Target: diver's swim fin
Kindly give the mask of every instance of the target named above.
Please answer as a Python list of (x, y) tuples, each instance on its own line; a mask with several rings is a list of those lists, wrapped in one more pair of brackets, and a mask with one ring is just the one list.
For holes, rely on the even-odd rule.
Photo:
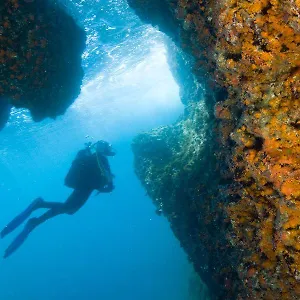
[(40, 201), (43, 201), (42, 198), (37, 198), (21, 213), (17, 216), (8, 224), (7, 224), (1, 232), (1, 238), (3, 238), (23, 223), (30, 215), (34, 210)]
[(5, 258), (4, 259), (8, 257), (16, 251), (24, 242), (32, 230), (33, 228), (27, 224), (23, 230), (15, 239), (9, 246), (5, 251), (3, 258)]

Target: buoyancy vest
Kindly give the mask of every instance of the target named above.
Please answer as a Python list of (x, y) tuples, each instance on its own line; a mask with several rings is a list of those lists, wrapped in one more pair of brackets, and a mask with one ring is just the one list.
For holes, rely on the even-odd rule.
[(65, 178), (65, 185), (71, 188), (76, 189), (102, 189), (108, 182), (107, 173), (110, 173), (109, 163), (106, 157), (100, 154), (94, 153), (93, 154), (87, 149), (79, 151), (70, 168)]

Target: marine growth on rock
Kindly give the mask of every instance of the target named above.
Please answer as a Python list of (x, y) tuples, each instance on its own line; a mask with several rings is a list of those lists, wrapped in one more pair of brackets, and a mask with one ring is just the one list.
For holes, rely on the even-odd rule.
[[(300, 299), (300, 98), (300, 1), (268, 0), (251, 1), (243, 0), (201, 1), (191, 0), (129, 0), (131, 5), (143, 19), (164, 30), (167, 26), (158, 15), (166, 14), (178, 28), (170, 34), (177, 45), (193, 56), (195, 60), (193, 72), (201, 83), (206, 85), (205, 99), (199, 99), (208, 114), (204, 126), (199, 126), (204, 119), (195, 117), (199, 104), (195, 104), (185, 117), (184, 126), (179, 123), (168, 129), (137, 137), (133, 146), (136, 157), (136, 170), (157, 207), (170, 221), (173, 230), (194, 264), (196, 269), (214, 293), (214, 297), (221, 299)], [(153, 149), (161, 144), (164, 139), (165, 149), (171, 149), (167, 160), (159, 157)], [(181, 128), (174, 141), (163, 133), (168, 130), (172, 136), (177, 125)], [(165, 12), (157, 10), (153, 2), (164, 2)], [(144, 145), (153, 150), (150, 154), (143, 151)]]
[(58, 115), (63, 114), (69, 105), (75, 100), (79, 93), (83, 75), (81, 64), (81, 55), (85, 46), (85, 33), (75, 22), (55, 1), (41, 0), (2, 0), (0, 4), (0, 99), (1, 103), (0, 108), (1, 125), (5, 124), (9, 115), (10, 106), (29, 109), (34, 120), (38, 121), (46, 117), (54, 118)]

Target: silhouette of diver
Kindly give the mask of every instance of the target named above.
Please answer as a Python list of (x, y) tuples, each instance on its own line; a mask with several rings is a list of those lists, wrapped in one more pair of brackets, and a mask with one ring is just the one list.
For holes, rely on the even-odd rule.
[(6, 258), (16, 251), (23, 243), (34, 228), (49, 219), (61, 214), (67, 214), (71, 215), (78, 211), (86, 202), (93, 191), (97, 189), (99, 193), (106, 193), (110, 192), (114, 189), (113, 180), (114, 175), (111, 172), (108, 160), (106, 156), (114, 156), (115, 152), (110, 144), (104, 141), (99, 141), (94, 144), (90, 143), (86, 143), (86, 148), (78, 152), (66, 177), (65, 178), (65, 185), (74, 189), (74, 190), (64, 203), (56, 202), (49, 202), (40, 197), (36, 199), (21, 213), (10, 222), (1, 232), (1, 238), (4, 238), (8, 234), (14, 230), (26, 220), (31, 214), (34, 211), (41, 208), (45, 208), (49, 210), (39, 217), (29, 219), (25, 225), (23, 230), (8, 247), (5, 252), (4, 258)]

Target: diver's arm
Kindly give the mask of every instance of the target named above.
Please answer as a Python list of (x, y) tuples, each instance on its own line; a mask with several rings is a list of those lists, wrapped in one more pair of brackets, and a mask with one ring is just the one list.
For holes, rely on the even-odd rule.
[(113, 173), (112, 174), (111, 170), (108, 160), (105, 156), (102, 156), (102, 162), (104, 166), (105, 170), (105, 177), (107, 178), (108, 182), (112, 183), (114, 177), (115, 177)]
[(103, 156), (102, 158), (102, 162), (104, 166), (105, 170), (105, 176), (107, 180), (107, 184), (101, 188), (101, 192), (99, 189), (100, 192), (108, 193), (114, 190), (113, 180), (114, 176), (111, 171), (109, 163), (107, 158)]
[(83, 149), (79, 151), (78, 152), (76, 156), (75, 160), (79, 159), (83, 159), (88, 157), (92, 154), (90, 154), (90, 150), (87, 148), (85, 149)]
[(108, 157), (102, 156), (102, 162), (107, 172), (111, 174), (111, 171), (108, 159), (106, 158)]
[(96, 189), (98, 190), (98, 192), (105, 193), (109, 193), (113, 191), (115, 187), (113, 184), (112, 180), (111, 182), (110, 182), (106, 185), (101, 188)]

